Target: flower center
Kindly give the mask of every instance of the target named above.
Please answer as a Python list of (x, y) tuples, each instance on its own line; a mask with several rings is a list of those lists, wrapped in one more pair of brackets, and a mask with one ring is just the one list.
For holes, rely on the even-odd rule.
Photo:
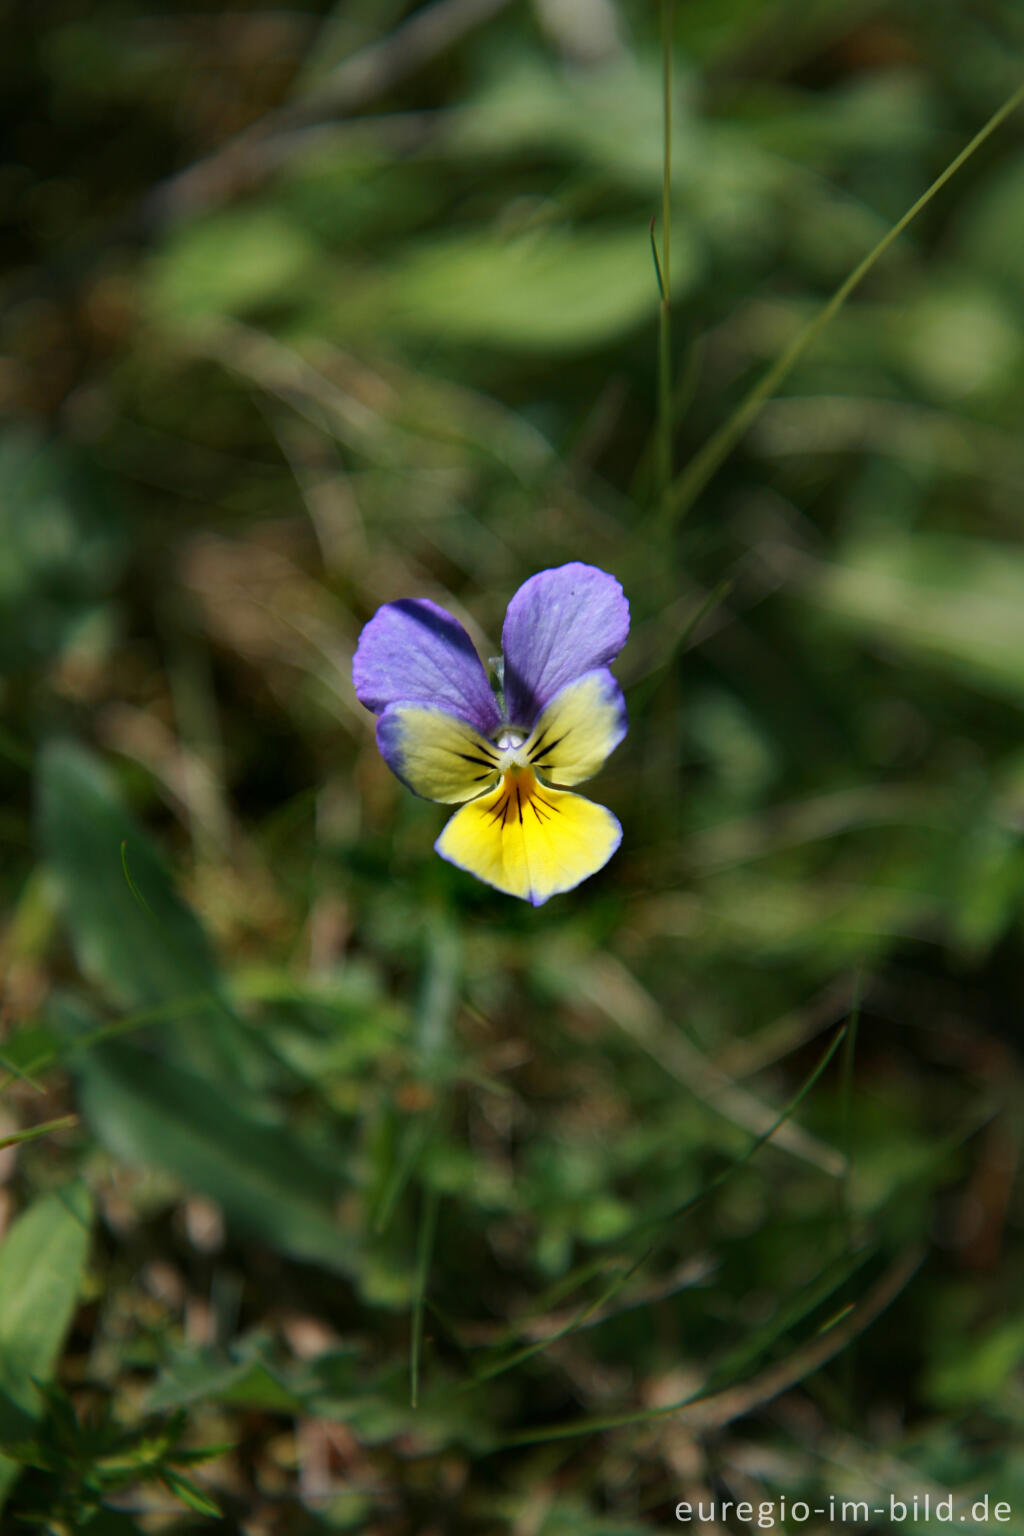
[(498, 795), (490, 814), (491, 820), (503, 827), (536, 823), (541, 825), (558, 813), (558, 805), (549, 795), (548, 786), (536, 776), (537, 747), (530, 732), (518, 726), (502, 726), (493, 739), (498, 756), (493, 766), (500, 780)]
[(490, 819), (504, 827), (517, 822), (523, 825), (525, 812), (531, 812), (530, 819), (542, 824), (555, 814), (558, 807), (547, 795), (545, 788), (538, 780), (532, 768), (525, 762), (514, 761), (502, 766), (503, 777), (500, 796), (490, 812)]
[(510, 771), (518, 771), (528, 766), (528, 759), (523, 749), (527, 741), (529, 733), (515, 726), (503, 726), (495, 738), (495, 745), (500, 755), (496, 765), (498, 773), (505, 775)]

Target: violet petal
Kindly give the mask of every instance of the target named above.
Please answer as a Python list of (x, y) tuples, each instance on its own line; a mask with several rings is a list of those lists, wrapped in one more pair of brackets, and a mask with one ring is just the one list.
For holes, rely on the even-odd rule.
[(620, 652), (629, 632), (629, 606), (617, 579), (595, 567), (575, 562), (535, 574), (518, 590), (509, 605), (503, 630), (504, 684), (508, 720), (514, 724), (529, 729), (544, 706), (560, 688), (586, 672), (608, 664)]
[(459, 622), (438, 605), (427, 599), (405, 599), (383, 605), (362, 630), (353, 663), (353, 680), (358, 699), (378, 715), (391, 703), (419, 701), (451, 712), (475, 726), (483, 735), (490, 735), (501, 722), (501, 716), (486, 673), (467, 632)]

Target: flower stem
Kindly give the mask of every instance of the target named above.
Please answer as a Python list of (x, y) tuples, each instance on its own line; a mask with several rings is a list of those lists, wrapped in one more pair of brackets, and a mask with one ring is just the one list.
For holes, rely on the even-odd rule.
[(706, 442), (661, 499), (662, 516), (668, 526), (682, 519), (764, 406), (877, 262), (924, 208), (985, 141), (1024, 101), (1024, 84), (1020, 85), (924, 192), (842, 282), (822, 308), (796, 334), (784, 350), (743, 399), (735, 411)]

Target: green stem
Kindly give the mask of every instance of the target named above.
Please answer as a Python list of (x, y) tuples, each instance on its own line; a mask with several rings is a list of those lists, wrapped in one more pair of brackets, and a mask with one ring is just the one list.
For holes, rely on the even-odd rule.
[(988, 138), (1024, 100), (1023, 82), (888, 232), (845, 279), (821, 310), (800, 330), (735, 411), (708, 440), (669, 489), (661, 505), (666, 524), (681, 520), (764, 406), (865, 277), (922, 210)]

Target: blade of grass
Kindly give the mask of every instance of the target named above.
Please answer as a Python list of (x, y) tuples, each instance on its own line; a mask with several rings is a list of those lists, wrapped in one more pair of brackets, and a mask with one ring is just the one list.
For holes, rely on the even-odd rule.
[(737, 1346), (719, 1359), (704, 1384), (703, 1392), (717, 1391), (736, 1381), (757, 1361), (764, 1363), (775, 1345), (803, 1322), (832, 1296), (838, 1297), (830, 1317), (815, 1332), (824, 1334), (852, 1310), (856, 1300), (839, 1301), (845, 1288), (878, 1251), (873, 1245), (858, 1253), (832, 1261), (806, 1286), (802, 1287), (794, 1298), (780, 1307), (763, 1328), (756, 1329)]
[(473, 1373), (475, 1366), (472, 1352), (473, 1346), (464, 1337), (459, 1323), (442, 1307), (433, 1298), (427, 1297), (424, 1291), (424, 1307), (430, 1314), (460, 1355), (468, 1372)]
[[(562, 973), (561, 984), (571, 980), (574, 996), (590, 1003), (644, 1050), (668, 1074), (692, 1093), (706, 1108), (757, 1137), (775, 1123), (775, 1110), (722, 1072), (679, 1030), (672, 1027), (654, 999), (622, 961), (607, 953), (597, 953), (587, 964)], [(798, 1125), (785, 1125), (777, 1142), (786, 1152), (838, 1178), (846, 1165), (840, 1152)]]
[(428, 1188), (424, 1196), (417, 1246), (410, 1355), (410, 1403), (412, 1408), (418, 1408), (426, 1285), (436, 1229), (438, 1198), (435, 1191)]
[(0, 1066), (10, 1074), (0, 1082), (0, 1090), (4, 1089), (14, 1080), (22, 1080), (40, 1092), (46, 1092), (45, 1088), (35, 1080), (35, 1074), (57, 1063), (69, 1060), (77, 1053), (142, 1028), (149, 1024), (205, 1010), (213, 999), (209, 992), (190, 995), (134, 1012), (119, 1019), (112, 1020), (47, 1049), (20, 1068), (6, 1056), (0, 1053)]
[(78, 1116), (74, 1114), (68, 1114), (57, 1118), (14, 1133), (9, 1134), (0, 1138), (0, 1149), (5, 1148), (33, 1140), (57, 1130), (68, 1128), (78, 1124)]
[(389, 1224), (399, 1197), (405, 1188), (427, 1145), (438, 1122), (438, 1114), (436, 1108), (433, 1114), (421, 1116), (408, 1125), (389, 1177), (382, 1191), (371, 1225), (375, 1234), (382, 1235)]
[[(703, 353), (703, 337), (697, 336), (691, 339), (687, 347), (682, 371), (674, 382), (672, 392), (671, 415), (673, 436), (696, 395), (701, 376)], [(649, 502), (657, 487), (657, 461), (659, 445), (658, 431), (648, 434), (629, 482), (628, 495), (630, 500), (639, 503)], [(660, 261), (656, 263), (660, 275)]]
[(510, 1346), (525, 1337), (536, 1339), (539, 1329), (546, 1338), (552, 1331), (543, 1329), (544, 1322), (563, 1299), (571, 1297), (596, 1277), (604, 1275), (616, 1261), (605, 1254), (600, 1254), (570, 1270), (542, 1292), (528, 1312), (516, 1320), (501, 1327), (497, 1326), (487, 1338), (466, 1347), (496, 1351)]
[[(600, 1312), (657, 1251), (665, 1239), (663, 1237), (653, 1243), (634, 1261), (614, 1276), (593, 1301), (585, 1306), (562, 1327), (542, 1338), (527, 1345), (478, 1372), (471, 1381), (458, 1384), (447, 1395), (458, 1395), (512, 1369), (564, 1337), (585, 1327), (595, 1315)], [(699, 1192), (657, 1221), (663, 1227), (690, 1212), (750, 1160), (796, 1110), (826, 1069), (845, 1036), (845, 1026), (839, 1032), (810, 1076), (771, 1126), (755, 1140), (743, 1155), (723, 1170)], [(647, 1222), (636, 1228), (637, 1232), (645, 1231), (653, 1223)]]
[(805, 324), (731, 415), (706, 442), (675, 481), (662, 502), (660, 515), (666, 527), (682, 519), (764, 406), (875, 265), (928, 204), (1024, 100), (1023, 82), (989, 119), (924, 192), (843, 281), (820, 311)]
[(868, 1291), (859, 1304), (830, 1330), (815, 1337), (783, 1361), (772, 1366), (749, 1381), (712, 1392), (702, 1390), (667, 1405), (613, 1416), (580, 1419), (573, 1423), (542, 1425), (508, 1437), (501, 1444), (501, 1449), (582, 1436), (677, 1415), (684, 1424), (702, 1432), (721, 1427), (780, 1395), (826, 1364), (877, 1319), (903, 1290), (923, 1261), (924, 1250), (916, 1246), (902, 1254)]
[(33, 1074), (54, 1059), (56, 1053), (52, 1052), (48, 1057), (35, 1059), (24, 1069), (20, 1068), (6, 1056), (0, 1052), (0, 1065), (8, 1075), (0, 1081), (0, 1091), (5, 1090), (13, 1081), (21, 1081), (38, 1093), (45, 1093), (46, 1089), (38, 1082)]
[(143, 1009), (119, 1019), (104, 1023), (68, 1042), (69, 1052), (75, 1052), (99, 1045), (152, 1023), (203, 1011), (219, 1001), (213, 992), (193, 994)]
[(629, 690), (630, 706), (639, 714), (645, 711), (650, 698), (661, 685), (668, 670), (689, 647), (692, 638), (704, 620), (728, 598), (735, 584), (733, 577), (726, 577), (710, 591), (705, 593), (666, 652), (662, 653), (656, 666), (640, 678)]
[(665, 1216), (651, 1219), (659, 1223), (675, 1220), (689, 1212), (749, 1161), (764, 1145), (772, 1139), (781, 1127), (796, 1111), (823, 1074), (847, 1035), (847, 1026), (843, 1025), (839, 1030), (813, 1071), (792, 1100), (787, 1104), (773, 1123), (755, 1139), (745, 1153), (717, 1175), (696, 1195), (675, 1208)]
[(438, 1095), (433, 1114), (407, 1122), (394, 1164), (378, 1199), (372, 1222), (373, 1231), (379, 1235), (386, 1230), (398, 1199), (429, 1144), (440, 1118), (440, 1091), (444, 1076), (443, 1064), (448, 1035), (448, 1024), (456, 1005), (459, 945), (456, 933), (447, 919), (435, 915), (427, 927), (427, 958), (417, 1016), (417, 1046), (419, 1066), (423, 1078)]

